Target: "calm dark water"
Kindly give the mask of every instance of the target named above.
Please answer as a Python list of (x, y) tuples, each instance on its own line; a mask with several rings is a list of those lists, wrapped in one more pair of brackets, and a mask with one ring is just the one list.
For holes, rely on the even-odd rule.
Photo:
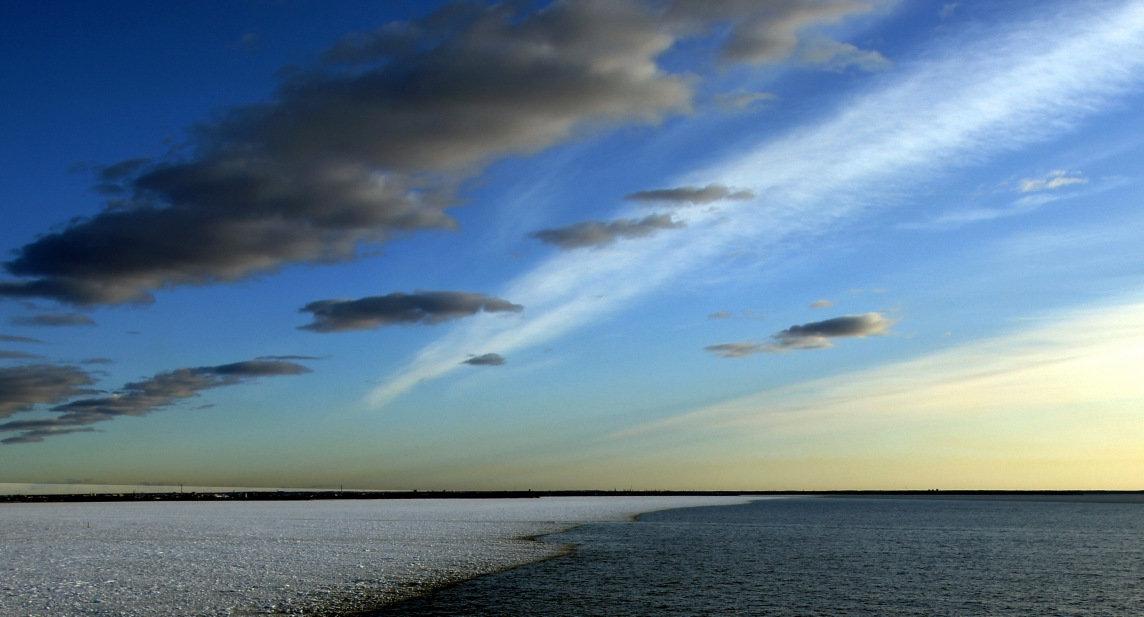
[(591, 524), (547, 540), (579, 544), (578, 551), (568, 556), (479, 579), (380, 612), (378, 617), (475, 616), (812, 616), (1144, 616), (1144, 504), (904, 499), (798, 498), (765, 500), (742, 506), (685, 509), (646, 515), (637, 523)]

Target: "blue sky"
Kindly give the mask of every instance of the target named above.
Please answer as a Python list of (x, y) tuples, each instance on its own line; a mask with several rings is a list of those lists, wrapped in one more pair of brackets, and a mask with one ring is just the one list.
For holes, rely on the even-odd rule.
[(1144, 2), (890, 2), (886, 1), (632, 2), (509, 3), (7, 3), (2, 24), (4, 212), (0, 326), (0, 482), (405, 488), (611, 488), (738, 489), (923, 488), (1133, 488), (1144, 466), (1144, 388), (1134, 374), (1144, 357), (1144, 276), (1139, 186), (1144, 150)]

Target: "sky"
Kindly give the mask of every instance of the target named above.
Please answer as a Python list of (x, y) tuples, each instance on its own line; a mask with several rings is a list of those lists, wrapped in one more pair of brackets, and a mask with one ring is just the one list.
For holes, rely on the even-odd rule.
[(52, 484), (404, 489), (672, 489), (705, 490), (952, 489), (1139, 489), (1144, 468), (1144, 263), (1144, 202), (1144, 1), (895, 2), (888, 0), (570, 0), (550, 2), (244, 2), (0, 3), (0, 164), (3, 168), (0, 280), (0, 482), (21, 491)]

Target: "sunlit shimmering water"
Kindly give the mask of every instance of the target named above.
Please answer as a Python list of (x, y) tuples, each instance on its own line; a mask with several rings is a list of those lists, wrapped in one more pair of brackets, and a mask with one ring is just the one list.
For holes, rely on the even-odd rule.
[(378, 616), (604, 616), (723, 615), (811, 616), (900, 615), (949, 616), (1144, 615), (1144, 504), (1053, 502), (1024, 500), (795, 498), (763, 500), (749, 505), (686, 509), (645, 515), (640, 522), (591, 524), (546, 540), (578, 544), (578, 551), (567, 556), (479, 579), (383, 611)]

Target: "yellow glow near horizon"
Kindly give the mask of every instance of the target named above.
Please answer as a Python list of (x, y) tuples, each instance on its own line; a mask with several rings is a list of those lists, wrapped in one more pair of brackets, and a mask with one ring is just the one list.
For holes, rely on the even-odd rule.
[(618, 433), (614, 437), (637, 443), (653, 443), (686, 434), (694, 441), (687, 450), (708, 463), (708, 470), (722, 485), (746, 488), (1055, 488), (1140, 489), (1144, 475), (1144, 338), (1144, 303), (1136, 302), (1041, 320), (1026, 330), (899, 363), (766, 391)]

